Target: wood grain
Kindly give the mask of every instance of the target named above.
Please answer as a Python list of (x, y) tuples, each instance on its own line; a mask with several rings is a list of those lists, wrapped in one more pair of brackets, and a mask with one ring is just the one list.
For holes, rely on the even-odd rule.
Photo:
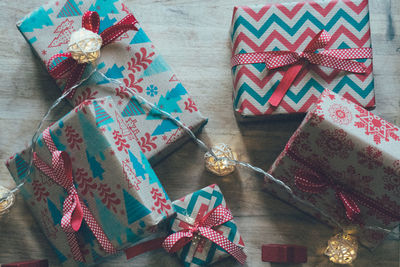
[[(208, 144), (223, 142), (230, 144), (240, 155), (241, 160), (250, 162), (267, 170), (300, 122), (300, 119), (279, 120), (245, 124), (238, 123), (233, 116), (231, 97), (230, 46), (228, 32), (234, 5), (260, 4), (264, 1), (248, 0), (171, 0), (167, 1), (149, 0), (144, 1), (132, 0), (127, 2), (156, 46), (174, 69), (197, 103), (199, 108), (211, 120), (200, 137)], [(261, 245), (265, 243), (293, 243), (308, 246), (309, 262), (301, 266), (333, 266), (323, 254), (323, 249), (334, 230), (260, 190), (263, 184), (261, 176), (242, 168), (229, 177), (219, 178), (205, 172), (203, 165), (203, 152), (190, 141), (176, 152), (154, 167), (171, 199), (176, 199), (212, 183), (217, 183), (221, 188), (234, 215), (246, 245), (249, 258), (246, 266), (279, 266), (261, 262)], [(4, 162), (9, 156), (23, 148), (29, 141), (37, 124), (47, 109), (57, 97), (57, 88), (32, 53), (28, 45), (15, 27), (15, 22), (31, 10), (42, 4), (41, 0), (0, 1), (0, 161)], [(400, 125), (400, 37), (400, 1), (370, 0), (371, 27), (374, 52), (374, 68), (377, 106), (375, 113), (396, 124)], [(0, 263), (29, 259), (48, 258), (52, 266), (57, 266), (58, 262), (54, 253), (30, 214), (22, 199), (18, 196), (17, 203), (7, 217), (0, 218)], [(373, 252), (361, 247), (355, 266), (399, 266), (399, 241), (387, 240)], [(139, 256), (127, 263), (123, 255), (104, 262), (101, 266), (181, 266), (177, 258), (160, 250)], [(0, 164), (0, 183), (10, 188), (14, 184), (5, 166)], [(56, 110), (53, 120), (69, 110), (66, 104)], [(241, 266), (229, 259), (218, 263), (214, 266)]]

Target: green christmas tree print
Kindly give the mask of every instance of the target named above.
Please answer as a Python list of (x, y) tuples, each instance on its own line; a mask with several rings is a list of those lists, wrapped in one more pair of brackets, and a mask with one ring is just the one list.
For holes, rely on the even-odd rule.
[(128, 221), (128, 224), (131, 224), (144, 217), (151, 213), (152, 212), (148, 209), (125, 190), (123, 188), (124, 199), (125, 203), (126, 213)]

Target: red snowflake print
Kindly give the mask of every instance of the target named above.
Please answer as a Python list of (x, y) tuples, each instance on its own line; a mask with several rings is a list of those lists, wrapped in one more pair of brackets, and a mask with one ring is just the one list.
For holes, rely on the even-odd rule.
[(319, 124), (325, 120), (324, 115), (325, 114), (318, 114), (317, 110), (316, 110), (313, 112), (308, 113), (305, 119), (311, 126), (315, 127), (319, 125)]
[(337, 156), (341, 158), (345, 158), (349, 157), (350, 153), (354, 148), (354, 144), (351, 140), (347, 139), (347, 133), (342, 129), (336, 129), (332, 131), (328, 129), (320, 132), (320, 137), (316, 140), (316, 144), (321, 148), (325, 155), (329, 157), (333, 157)]
[(355, 116), (360, 120), (355, 122), (354, 126), (361, 129), (364, 129), (366, 135), (372, 135), (373, 139), (376, 144), (381, 144), (382, 140), (388, 142), (392, 139), (395, 141), (400, 141), (400, 137), (395, 133), (400, 130), (392, 124), (376, 116), (370, 112), (361, 107), (356, 105), (356, 109), (360, 112)]
[(304, 132), (300, 127), (293, 135), (290, 139), (286, 145), (284, 150), (287, 151), (289, 150), (294, 153), (307, 152), (311, 152), (312, 150), (308, 143), (307, 142), (308, 139), (310, 134), (306, 132)]
[(385, 167), (384, 170), (385, 175), (383, 176), (384, 188), (385, 189), (390, 192), (395, 192), (396, 194), (400, 199), (400, 171), (390, 167)]
[(329, 108), (328, 111), (331, 118), (335, 123), (342, 125), (347, 125), (351, 123), (353, 119), (351, 112), (348, 108), (342, 105), (335, 103), (336, 104), (332, 104)]
[(46, 50), (42, 50), (41, 53), (42, 55), (46, 55), (47, 53), (47, 51)]
[(370, 146), (368, 146), (363, 149), (357, 153), (358, 159), (358, 163), (359, 163), (365, 166), (369, 169), (373, 169), (382, 166), (383, 162), (383, 152), (378, 149), (374, 147)]
[[(372, 176), (362, 175), (356, 171), (355, 167), (353, 166), (348, 166), (346, 170), (341, 173), (342, 179), (342, 180), (346, 180), (346, 182), (350, 188), (352, 188), (366, 195), (372, 196), (376, 194), (375, 193), (371, 188), (370, 184), (374, 179)], [(336, 174), (337, 177), (341, 176), (338, 174)]]

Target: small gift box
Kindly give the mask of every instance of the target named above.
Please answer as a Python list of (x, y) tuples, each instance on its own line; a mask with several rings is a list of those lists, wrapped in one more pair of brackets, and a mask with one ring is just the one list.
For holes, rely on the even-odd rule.
[(213, 184), (173, 202), (173, 207), (177, 214), (176, 218), (172, 219), (171, 226), (172, 234), (166, 238), (163, 244), (164, 248), (171, 253), (177, 251), (185, 266), (200, 266), (210, 264), (230, 255), (236, 258), (242, 264), (246, 261), (246, 256), (243, 250), (244, 244), (231, 213), (227, 207), (225, 200), (218, 186)]
[(173, 212), (171, 203), (161, 184), (139, 146), (134, 143), (128, 143), (126, 138), (122, 136), (118, 118), (119, 114), (111, 97), (90, 101), (86, 101), (43, 132), (34, 147), (33, 162), (30, 176), (28, 174), (30, 148), (12, 157), (6, 164), (16, 183), (24, 182), (21, 192), (33, 214), (63, 264), (77, 265), (77, 262), (90, 264), (98, 262), (101, 258), (119, 251), (137, 242), (157, 230), (157, 225)]
[[(67, 90), (92, 73), (94, 68), (91, 64), (79, 64), (68, 52), (71, 36), (81, 28), (89, 30), (91, 38), (89, 44), (101, 39), (100, 56), (97, 60), (97, 71), (69, 94), (68, 99), (72, 105), (77, 106), (84, 101), (111, 95), (125, 123), (121, 133), (130, 142), (137, 142), (146, 156), (152, 163), (169, 153), (188, 139), (188, 135), (170, 120), (162, 119), (159, 113), (150, 111), (125, 88), (130, 88), (137, 94), (169, 113), (194, 131), (200, 130), (207, 121), (200, 113), (195, 103), (172, 70), (159, 53), (131, 12), (123, 1), (115, 0), (108, 1), (96, 0), (85, 0), (81, 1), (71, 0), (53, 1), (38, 8), (17, 23), (18, 28), (55, 80), (62, 91)], [(87, 59), (83, 56), (82, 60), (92, 60), (89, 56), (98, 57), (97, 52), (91, 51)], [(121, 83), (116, 84), (102, 76), (99, 72)], [(76, 47), (72, 45), (70, 49), (75, 53)], [(80, 35), (73, 39), (79, 41)], [(88, 43), (78, 43), (82, 46)], [(73, 56), (81, 60), (79, 56)]]
[(371, 108), (375, 106), (372, 66), (372, 57), (369, 20), (368, 0), (335, 0), (331, 1), (312, 1), (291, 3), (273, 4), (252, 7), (242, 6), (234, 8), (231, 30), (232, 50), (232, 69), (234, 93), (234, 110), (243, 117), (250, 116), (271, 115), (291, 113), (305, 113), (316, 100), (326, 87), (365, 107)]
[(375, 247), (385, 238), (386, 234), (399, 225), (400, 215), (400, 129), (370, 112), (329, 90), (325, 90), (315, 106), (311, 109), (298, 129), (290, 139), (284, 150), (279, 156), (271, 168), (269, 173), (290, 187), (294, 195), (306, 202), (295, 201), (290, 193), (268, 179), (267, 189), (283, 199), (312, 215), (336, 226), (355, 228), (362, 243), (369, 247)]

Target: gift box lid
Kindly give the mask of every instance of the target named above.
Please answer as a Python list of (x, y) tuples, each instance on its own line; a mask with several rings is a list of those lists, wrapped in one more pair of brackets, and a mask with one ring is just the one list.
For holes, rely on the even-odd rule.
[[(63, 176), (61, 170), (68, 174), (69, 165), (72, 173), (72, 181), (80, 200), (81, 206), (84, 204), (93, 216), (94, 220), (85, 218), (76, 234), (85, 256), (87, 264), (99, 262), (102, 258), (111, 255), (104, 251), (90, 229), (90, 221), (96, 221), (112, 244), (119, 251), (130, 246), (150, 235), (157, 234), (159, 223), (173, 213), (171, 202), (157, 177), (143, 153), (137, 144), (133, 143), (129, 144), (126, 139), (121, 136), (118, 120), (119, 113), (115, 108), (115, 103), (108, 97), (84, 102), (47, 129), (39, 136), (34, 150), (40, 162), (35, 160), (32, 166), (32, 173), (27, 177), (30, 147), (10, 158), (6, 164), (16, 183), (25, 182), (20, 191), (40, 226), (63, 264), (73, 264), (68, 238), (61, 226), (61, 219), (64, 215), (64, 202), (70, 198), (72, 191), (62, 186), (52, 177), (56, 174), (63, 182), (69, 175)], [(56, 152), (63, 151), (63, 165), (55, 165)], [(47, 171), (43, 164), (54, 171)]]
[(308, 207), (291, 199), (291, 203), (311, 212), (318, 217), (329, 216), (334, 219), (337, 223), (345, 225), (351, 224), (360, 226), (361, 241), (369, 247), (374, 247), (386, 236), (387, 232), (395, 228), (400, 221), (400, 129), (356, 104), (329, 90), (325, 90), (315, 105), (306, 116), (304, 120), (288, 142), (284, 150), (273, 164), (269, 172), (275, 177), (288, 184), (296, 196), (311, 204), (319, 210), (313, 211)]
[[(131, 88), (134, 92), (163, 110), (169, 113), (195, 132), (202, 129), (208, 120), (201, 114), (193, 98), (188, 93), (172, 69), (157, 50), (139, 23), (134, 23), (138, 30), (129, 30), (112, 42), (101, 48), (100, 55), (96, 62), (96, 67), (98, 72), (92, 73), (94, 67), (90, 64), (85, 67), (82, 77), (91, 77), (78, 87), (71, 98), (67, 97), (73, 106), (77, 106), (84, 101), (107, 96), (112, 96), (121, 115), (127, 126), (122, 133), (133, 133), (132, 138), (128, 141), (138, 143), (147, 158), (153, 163), (158, 161), (188, 140), (189, 136), (183, 130), (170, 120), (161, 117), (158, 112), (153, 111), (130, 93), (124, 86)], [(124, 1), (116, 0), (109, 1), (97, 0), (65, 0), (61, 1), (52, 1), (39, 7), (17, 23), (18, 28), (39, 58), (49, 70), (60, 64), (67, 56), (54, 59), (55, 55), (68, 52), (68, 44), (72, 34), (82, 27), (82, 21), (84, 14), (88, 11), (97, 12), (99, 16), (99, 34), (116, 25), (128, 16), (133, 17), (132, 13)], [(56, 80), (57, 85), (63, 91), (68, 75), (72, 72), (66, 72), (65, 76)], [(116, 79), (120, 84), (113, 83), (98, 73), (100, 72), (109, 78)]]
[[(226, 208), (228, 208), (223, 195), (218, 185), (214, 184), (199, 190), (173, 202), (173, 207), (178, 217), (173, 218), (171, 222), (171, 231), (176, 232), (182, 230), (183, 224), (187, 221), (184, 219), (191, 218), (194, 222), (197, 219), (201, 218), (209, 212), (221, 205)], [(186, 265), (192, 266), (205, 265), (215, 262), (221, 258), (229, 256), (227, 252), (217, 245), (204, 237), (198, 246), (190, 243), (178, 252), (179, 255)], [(227, 238), (241, 248), (245, 246), (236, 224), (233, 219), (223, 224), (213, 228), (215, 230)]]
[[(331, 35), (330, 41), (324, 48), (319, 50), (330, 49), (367, 48), (371, 47), (368, 0), (335, 0), (331, 1), (312, 1), (296, 2), (251, 6), (238, 6), (234, 8), (231, 27), (232, 55), (260, 52), (275, 51), (303, 51), (313, 38), (319, 31), (324, 30)], [(234, 78), (234, 106), (236, 111), (245, 116), (293, 113), (306, 113), (326, 87), (365, 107), (373, 108), (375, 105), (374, 86), (372, 68), (372, 59), (355, 59), (364, 63), (368, 71), (364, 74), (350, 73), (318, 65), (309, 64), (301, 70), (285, 95), (277, 108), (272, 107), (268, 102), (287, 70), (285, 67), (267, 71), (264, 63), (258, 63), (233, 66), (232, 71)]]

